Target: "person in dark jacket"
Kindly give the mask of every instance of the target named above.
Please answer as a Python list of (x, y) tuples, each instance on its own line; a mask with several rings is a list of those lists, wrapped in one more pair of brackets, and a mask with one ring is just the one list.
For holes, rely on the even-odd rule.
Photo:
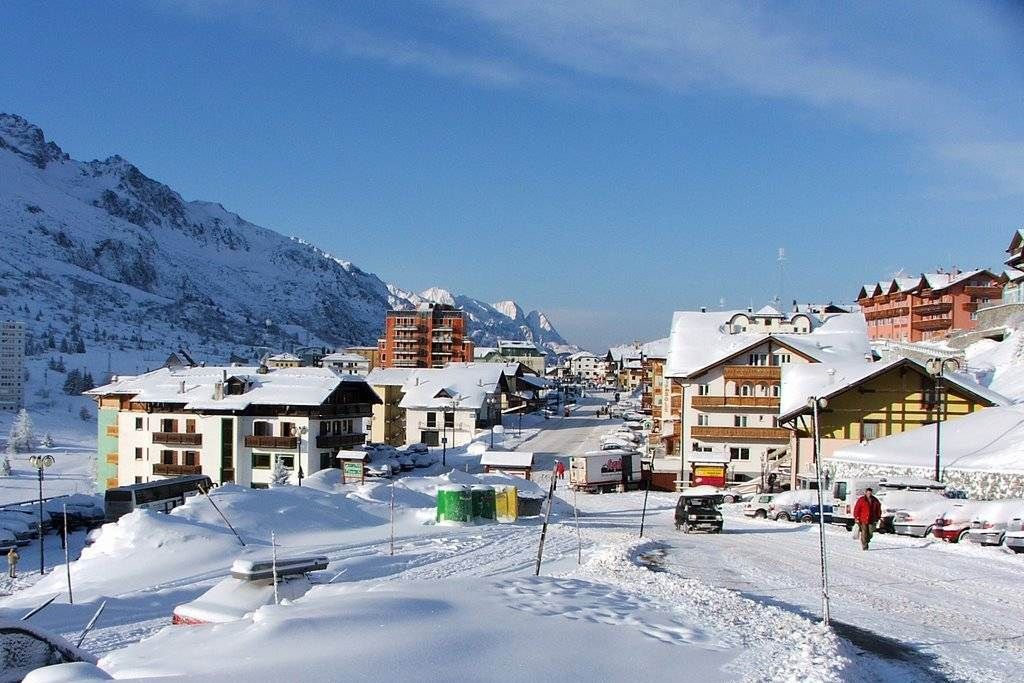
[(867, 551), (876, 526), (882, 515), (881, 503), (873, 494), (872, 488), (867, 488), (864, 494), (856, 501), (853, 513), (854, 519), (858, 527), (862, 549)]

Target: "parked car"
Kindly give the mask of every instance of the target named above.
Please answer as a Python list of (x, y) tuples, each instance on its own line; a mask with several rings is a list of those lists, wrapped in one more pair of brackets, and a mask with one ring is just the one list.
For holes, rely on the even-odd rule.
[(951, 500), (944, 498), (936, 500), (922, 500), (916, 503), (909, 504), (904, 508), (897, 511), (892, 520), (893, 529), (896, 534), (915, 537), (926, 537), (933, 534), (939, 520), (943, 519), (943, 514), (950, 510)]
[(1004, 542), (1005, 546), (1017, 553), (1024, 553), (1024, 531), (1007, 531)]
[[(796, 489), (775, 494), (768, 508), (767, 517), (778, 521), (795, 521), (795, 512), (805, 505), (817, 505), (818, 495), (817, 490), (801, 489)], [(825, 500), (832, 505), (832, 499), (824, 495)]]
[(935, 519), (932, 532), (933, 537), (952, 543), (957, 543), (965, 537), (970, 528), (971, 521), (977, 509), (986, 503), (978, 501), (950, 500), (944, 510)]
[(767, 518), (771, 503), (777, 494), (760, 494), (755, 496), (743, 507), (743, 514), (749, 517), (761, 519)]
[(833, 513), (833, 505), (829, 504), (823, 504), (820, 509), (817, 504), (808, 505), (804, 504), (798, 504), (793, 511), (793, 519), (803, 523), (819, 523), (822, 517), (820, 510), (823, 509), (824, 522), (828, 523), (831, 521), (831, 517)]
[(415, 468), (422, 468), (429, 467), (436, 462), (436, 458), (428, 452), (416, 452), (412, 453), (413, 464)]
[(1005, 499), (996, 501), (990, 501), (976, 511), (971, 521), (971, 527), (967, 534), (967, 539), (978, 544), (998, 546), (1002, 544), (1006, 533), (1024, 530), (1024, 499)]
[(883, 489), (875, 494), (881, 503), (882, 511), (882, 516), (877, 526), (879, 533), (895, 533), (894, 522), (897, 514), (903, 510), (909, 510), (936, 503), (948, 503), (949, 499), (940, 492), (924, 490)]

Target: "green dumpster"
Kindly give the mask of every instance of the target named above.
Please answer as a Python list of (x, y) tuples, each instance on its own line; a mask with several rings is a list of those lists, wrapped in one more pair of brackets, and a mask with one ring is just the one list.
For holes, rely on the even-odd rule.
[(472, 509), (473, 518), (480, 520), (489, 520), (494, 521), (496, 518), (496, 493), (494, 487), (486, 485), (474, 485), (471, 487)]
[(437, 487), (437, 506), (436, 521), (440, 523), (464, 523), (471, 522), (473, 515), (472, 496), (469, 487), (461, 485), (445, 485)]

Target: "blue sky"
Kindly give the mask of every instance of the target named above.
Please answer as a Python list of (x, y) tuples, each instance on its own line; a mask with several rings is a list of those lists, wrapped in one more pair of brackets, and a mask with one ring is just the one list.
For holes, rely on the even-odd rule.
[(166, 0), (161, 2), (7, 3), (1, 28), (0, 110), (24, 114), (75, 157), (89, 159), (119, 153), (190, 198), (214, 200), (257, 223), (310, 241), (409, 289), (436, 285), (490, 301), (513, 297), (525, 307), (544, 309), (567, 338), (597, 349), (614, 342), (664, 336), (676, 308), (761, 305), (779, 292), (777, 249), (787, 250), (782, 300), (851, 300), (862, 282), (942, 266), (997, 267), (1012, 231), (1024, 223), (1024, 9), (1017, 3), (708, 3), (521, 0), (517, 2), (251, 2)]

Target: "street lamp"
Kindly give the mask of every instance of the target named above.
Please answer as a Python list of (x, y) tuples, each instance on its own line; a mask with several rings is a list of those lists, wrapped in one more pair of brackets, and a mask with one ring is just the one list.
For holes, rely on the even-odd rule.
[(935, 464), (934, 477), (937, 482), (941, 482), (940, 454), (941, 450), (941, 424), (948, 409), (947, 396), (943, 391), (941, 381), (946, 369), (947, 363), (951, 364), (953, 370), (959, 370), (959, 362), (953, 358), (936, 358), (927, 360), (926, 369), (933, 379), (934, 383), (934, 399), (936, 407), (936, 421)]
[(305, 425), (298, 428), (297, 451), (297, 472), (298, 486), (301, 487), (303, 475), (304, 475), (301, 463), (301, 448), (302, 438), (308, 433), (308, 429)]
[(820, 445), (819, 410), (827, 407), (828, 403), (827, 399), (812, 396), (807, 399), (807, 404), (812, 410), (813, 436), (813, 448), (815, 467), (818, 507), (819, 545), (821, 580), (823, 621), (827, 627), (830, 622), (827, 570), (826, 546), (825, 539), (823, 503), (823, 488)]
[(52, 466), (56, 460), (50, 455), (40, 456), (34, 455), (29, 457), (29, 462), (31, 466), (37, 469), (38, 477), (39, 494), (38, 503), (38, 534), (40, 546), (40, 574), (45, 574), (43, 534), (43, 494), (42, 490), (43, 482), (43, 474), (44, 470)]
[[(446, 420), (447, 412), (443, 412), (442, 417), (442, 466), (446, 467), (447, 433), (447, 422)], [(450, 399), (451, 401), (451, 406), (453, 439), (454, 441), (456, 426), (455, 428), (456, 410), (461, 401), (461, 397), (454, 397)]]
[(489, 407), (490, 435), (490, 447), (493, 451), (494, 445), (494, 408), (499, 399), (498, 397), (493, 394), (489, 394), (486, 400)]

